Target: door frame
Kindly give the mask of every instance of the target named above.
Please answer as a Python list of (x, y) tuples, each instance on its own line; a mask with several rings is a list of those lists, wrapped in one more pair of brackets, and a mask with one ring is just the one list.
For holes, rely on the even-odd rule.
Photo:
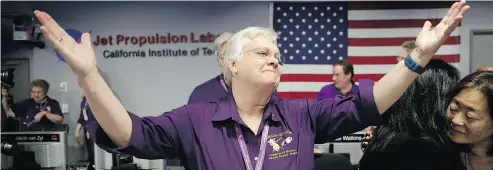
[(482, 26), (473, 28), (464, 27), (460, 27), (460, 44), (461, 42), (460, 49), (460, 65), (459, 63), (460, 68), (459, 69), (461, 73), (462, 78), (471, 73), (471, 52), (472, 54), (471, 47), (472, 43), (471, 42), (474, 33), (483, 32), (493, 32), (493, 27), (491, 26)]

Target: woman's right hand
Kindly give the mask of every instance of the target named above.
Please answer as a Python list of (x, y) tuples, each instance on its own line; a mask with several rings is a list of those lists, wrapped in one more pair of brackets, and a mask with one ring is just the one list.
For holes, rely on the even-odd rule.
[(80, 144), (80, 132), (78, 131), (76, 131), (74, 135), (75, 137), (75, 142), (78, 144)]
[(89, 33), (82, 34), (80, 43), (77, 43), (48, 13), (37, 10), (33, 12), (41, 24), (41, 30), (46, 38), (55, 49), (59, 52), (75, 74), (80, 77), (84, 77), (92, 71), (97, 71), (96, 64), (96, 60), (94, 52), (92, 47)]

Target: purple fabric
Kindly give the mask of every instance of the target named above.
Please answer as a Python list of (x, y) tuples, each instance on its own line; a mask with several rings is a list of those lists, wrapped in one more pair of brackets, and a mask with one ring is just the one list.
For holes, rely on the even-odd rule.
[[(170, 159), (179, 157), (187, 169), (200, 170), (246, 170), (234, 130), (234, 124), (239, 124), (243, 133), (253, 163), (259, 151), (260, 139), (263, 132), (260, 127), (256, 135), (246, 126), (239, 116), (234, 99), (229, 94), (228, 97), (214, 102), (200, 102), (183, 106), (158, 116), (148, 117), (141, 117), (129, 112), (132, 122), (132, 134), (129, 145), (124, 148), (117, 148), (116, 146), (96, 121), (90, 122), (87, 126), (92, 139), (102, 148), (108, 151), (129, 154), (144, 159)], [(270, 127), (266, 153), (263, 169), (302, 170), (314, 169), (314, 158), (313, 153), (314, 143), (325, 143), (336, 138), (359, 131), (371, 125), (378, 125), (381, 121), (381, 117), (377, 110), (373, 94), (373, 87), (374, 83), (370, 80), (360, 80), (361, 91), (351, 97), (340, 99), (284, 99), (272, 98), (265, 108), (264, 117), (259, 127), (269, 122)]]
[[(93, 114), (87, 101), (86, 97), (83, 97), (81, 102), (80, 105), (81, 110), (80, 113), (79, 120), (78, 118), (78, 123), (84, 125), (88, 122), (92, 121), (96, 121), (96, 120)], [(83, 110), (86, 110), (87, 118), (89, 120), (85, 120), (83, 114)]]
[(222, 75), (219, 75), (198, 86), (194, 89), (189, 98), (188, 103), (189, 104), (200, 102), (205, 101), (203, 102), (215, 101), (220, 99), (226, 97), (228, 93), (221, 84)]
[[(334, 98), (338, 96), (341, 98), (347, 97), (347, 94), (343, 94), (340, 89), (336, 88), (333, 83), (328, 85), (324, 86), (319, 92), (317, 95), (318, 100), (319, 99), (326, 98)], [(351, 95), (355, 94), (359, 92), (359, 86), (355, 84), (354, 83), (349, 93), (351, 93)]]

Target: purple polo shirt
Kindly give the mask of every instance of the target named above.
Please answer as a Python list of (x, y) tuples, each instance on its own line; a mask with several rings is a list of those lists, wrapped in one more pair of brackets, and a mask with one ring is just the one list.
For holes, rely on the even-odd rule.
[(215, 101), (222, 98), (226, 97), (228, 93), (225, 89), (221, 83), (222, 75), (219, 75), (211, 79), (196, 87), (192, 92), (187, 103), (190, 104), (203, 101)]
[(353, 95), (359, 92), (359, 86), (355, 84), (353, 84), (351, 89), (347, 94), (343, 94), (340, 89), (338, 89), (334, 84), (330, 84), (325, 86), (318, 92), (317, 97), (318, 99), (325, 98), (334, 98), (337, 96), (341, 97), (339, 98), (344, 98), (349, 96), (348, 94), (352, 95)]
[[(184, 163), (186, 169), (201, 170), (246, 170), (240, 147), (238, 143), (234, 129), (234, 124), (239, 124), (243, 133), (253, 166), (259, 151), (260, 139), (262, 135), (262, 128), (258, 129), (258, 135), (254, 135), (252, 131), (248, 129), (239, 116), (234, 99), (229, 95), (228, 97), (214, 102), (200, 102), (183, 106), (158, 116), (141, 118), (129, 112), (132, 122), (132, 134), (128, 147), (118, 149), (112, 141), (96, 121), (90, 122), (87, 126), (92, 139), (102, 148), (108, 151), (128, 154), (143, 159), (171, 159), (177, 157)], [(369, 80), (362, 80), (360, 84), (363, 90), (349, 98), (341, 99), (284, 99), (272, 98), (265, 108), (264, 117), (261, 123), (261, 127), (267, 122), (271, 125), (268, 135), (269, 142), (266, 149), (265, 158), (262, 169), (285, 170), (308, 170), (314, 168), (314, 143), (324, 143), (348, 134), (359, 131), (371, 125), (377, 125), (381, 121), (381, 117), (377, 110), (373, 94), (373, 82)]]

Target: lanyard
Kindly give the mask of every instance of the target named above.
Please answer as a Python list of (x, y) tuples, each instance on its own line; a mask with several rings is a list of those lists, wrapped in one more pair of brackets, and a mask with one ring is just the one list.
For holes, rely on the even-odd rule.
[(84, 103), (84, 104), (83, 108), (86, 109), (88, 108), (88, 103), (87, 98)]
[[(88, 103), (87, 98), (84, 103), (84, 106), (82, 107), (82, 111), (84, 119), (87, 123), (88, 120), (88, 116), (87, 113)], [(87, 130), (86, 131), (86, 138), (89, 139), (90, 137), (90, 136)]]
[(261, 141), (259, 155), (258, 153), (257, 161), (256, 165), (254, 169), (253, 168), (245, 142), (243, 134), (238, 124), (235, 124), (235, 128), (236, 134), (242, 153), (242, 154), (247, 170), (259, 170), (262, 168), (263, 163), (265, 154), (267, 138), (268, 137), (269, 125), (266, 123), (263, 130), (262, 135)]
[(224, 81), (224, 79), (221, 75), (220, 80), (221, 84), (227, 93), (227, 90), (228, 92), (227, 87)]
[(88, 119), (87, 112), (88, 105), (88, 101), (86, 100), (84, 103), (84, 105), (82, 109), (83, 116), (85, 121), (89, 120)]
[(45, 102), (43, 103), (38, 105), (36, 102), (36, 107), (38, 111), (42, 111), (40, 110), (48, 108), (47, 107), (47, 102)]
[(468, 170), (472, 170), (472, 167), (469, 161), (469, 158), (467, 153), (464, 153), (465, 161), (467, 169)]
[[(42, 111), (46, 109), (47, 109), (47, 104), (48, 106), (47, 100), (46, 102), (40, 103), (41, 104), (35, 103), (36, 111), (32, 112), (34, 111), (32, 109), (30, 115), (28, 111), (28, 115), (27, 113), (25, 117), (26, 121), (24, 123), (24, 124), (28, 124), (27, 120), (28, 122), (31, 116), (33, 116), (34, 117), (37, 113), (38, 112)], [(31, 115), (32, 114), (34, 115)]]

